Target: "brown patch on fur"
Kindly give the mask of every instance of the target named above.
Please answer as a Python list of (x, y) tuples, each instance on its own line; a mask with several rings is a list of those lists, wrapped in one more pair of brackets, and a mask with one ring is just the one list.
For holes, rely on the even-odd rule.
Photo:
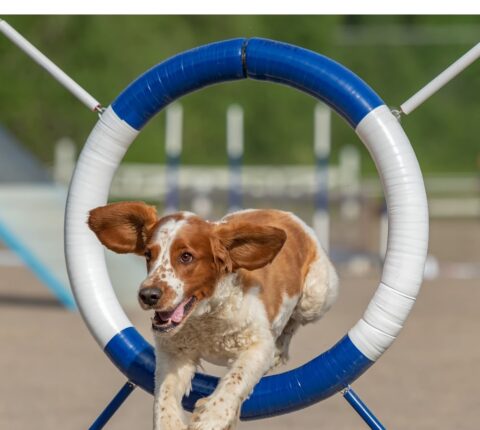
[(151, 268), (152, 267), (159, 256), (161, 250), (159, 245), (157, 244), (153, 244), (155, 245), (147, 245), (146, 249), (150, 252), (150, 257), (147, 261), (147, 271), (150, 272)]
[[(227, 273), (243, 268), (247, 270), (254, 270), (271, 263), (282, 247), (286, 239), (286, 233), (280, 228), (242, 222), (216, 225), (209, 223), (197, 217), (189, 217), (186, 223), (178, 232), (170, 250), (170, 260), (176, 275), (184, 282), (185, 288), (184, 297), (194, 296), (199, 300), (212, 296), (216, 284), (220, 277)], [(181, 262), (180, 257), (186, 251), (193, 256), (192, 262), (186, 264)]]
[(253, 270), (258, 269), (272, 262), (286, 241), (286, 234), (284, 230), (270, 225), (261, 225), (238, 220), (235, 216), (229, 223), (219, 225), (214, 229), (214, 234), (219, 240), (220, 244), (224, 247), (228, 254), (233, 271), (242, 268), (249, 270)]
[(155, 207), (149, 206), (142, 202), (121, 202), (106, 205), (92, 210), (89, 215), (88, 222), (89, 227), (97, 236), (100, 241), (108, 248), (117, 253), (134, 253), (143, 255), (146, 244), (150, 238), (151, 233), (157, 221), (157, 213)]
[[(185, 288), (185, 297), (195, 296), (198, 301), (209, 297), (213, 294), (215, 286), (219, 278), (220, 274), (215, 263), (215, 257), (211, 245), (212, 225), (197, 217), (189, 217), (186, 224), (178, 231), (175, 239), (170, 248), (170, 260), (176, 276), (184, 282)], [(190, 253), (193, 257), (192, 262), (186, 264), (181, 262), (180, 256), (186, 252)]]
[(254, 286), (260, 286), (260, 298), (264, 304), (270, 323), (274, 320), (280, 309), (284, 293), (291, 297), (301, 294), (304, 282), (310, 265), (316, 258), (316, 245), (313, 239), (295, 219), (289, 213), (275, 210), (259, 210), (258, 211), (240, 212), (226, 218), (227, 223), (243, 221), (259, 225), (267, 225), (281, 229), (286, 232), (287, 238), (284, 245), (271, 264), (257, 270), (247, 271), (242, 269), (238, 271), (243, 288), (247, 290)]
[(179, 212), (178, 213), (170, 214), (163, 217), (158, 220), (155, 226), (155, 231), (159, 228), (164, 224), (171, 220), (178, 221), (185, 219), (183, 213)]

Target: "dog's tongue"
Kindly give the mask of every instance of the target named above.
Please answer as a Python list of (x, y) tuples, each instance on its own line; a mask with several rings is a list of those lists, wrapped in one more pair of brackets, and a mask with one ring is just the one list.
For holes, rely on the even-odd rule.
[(171, 316), (171, 320), (176, 323), (180, 323), (182, 321), (184, 314), (184, 307), (186, 303), (184, 300), (175, 310), (174, 310), (172, 315)]
[(182, 320), (184, 316), (185, 312), (185, 306), (189, 301), (191, 299), (186, 299), (181, 303), (172, 311), (157, 312), (163, 322), (166, 322), (171, 321), (175, 323), (180, 323)]

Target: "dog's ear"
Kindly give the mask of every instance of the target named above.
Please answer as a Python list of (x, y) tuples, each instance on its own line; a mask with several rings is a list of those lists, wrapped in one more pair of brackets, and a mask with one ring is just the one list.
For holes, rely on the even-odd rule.
[(146, 204), (142, 202), (122, 202), (105, 205), (92, 210), (89, 215), (88, 224), (91, 230), (95, 233), (102, 244), (111, 250), (118, 253), (135, 253), (140, 255), (144, 254), (146, 244), (157, 221), (157, 213), (155, 207)]
[[(224, 251), (220, 253), (220, 258), (224, 263), (226, 271), (234, 271), (240, 268), (251, 270), (259, 269), (272, 262), (285, 243), (287, 236), (284, 230), (270, 226), (261, 226), (251, 223), (243, 223), (231, 222), (233, 223), (219, 224), (214, 233), (214, 235)], [(214, 256), (218, 253), (214, 246)]]

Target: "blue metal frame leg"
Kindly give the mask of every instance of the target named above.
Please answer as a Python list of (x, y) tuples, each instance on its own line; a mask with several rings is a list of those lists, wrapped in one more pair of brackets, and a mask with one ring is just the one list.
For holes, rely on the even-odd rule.
[(381, 422), (375, 416), (363, 402), (349, 385), (343, 392), (344, 397), (365, 422), (372, 430), (385, 430), (385, 428)]
[(98, 430), (102, 429), (105, 425), (124, 402), (131, 393), (135, 389), (136, 385), (135, 385), (129, 381), (124, 385), (107, 406), (104, 410), (98, 417), (89, 429), (90, 430)]

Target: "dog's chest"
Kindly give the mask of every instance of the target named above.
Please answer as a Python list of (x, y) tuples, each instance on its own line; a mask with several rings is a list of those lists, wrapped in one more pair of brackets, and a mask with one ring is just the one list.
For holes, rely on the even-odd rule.
[(186, 354), (209, 361), (215, 364), (224, 365), (238, 356), (238, 354), (247, 349), (253, 344), (257, 343), (260, 337), (270, 334), (270, 325), (263, 305), (255, 292), (245, 294), (235, 291), (213, 309), (208, 309), (199, 315), (193, 315), (179, 332), (172, 337), (160, 341), (159, 347), (166, 349), (177, 354)]
[(239, 353), (245, 350), (258, 340), (258, 332), (255, 327), (250, 324), (235, 326), (233, 325), (234, 321), (226, 321), (211, 317), (197, 319), (187, 326), (173, 338), (168, 347), (183, 353), (189, 353), (195, 356), (217, 364), (224, 364), (229, 360), (237, 357)]

